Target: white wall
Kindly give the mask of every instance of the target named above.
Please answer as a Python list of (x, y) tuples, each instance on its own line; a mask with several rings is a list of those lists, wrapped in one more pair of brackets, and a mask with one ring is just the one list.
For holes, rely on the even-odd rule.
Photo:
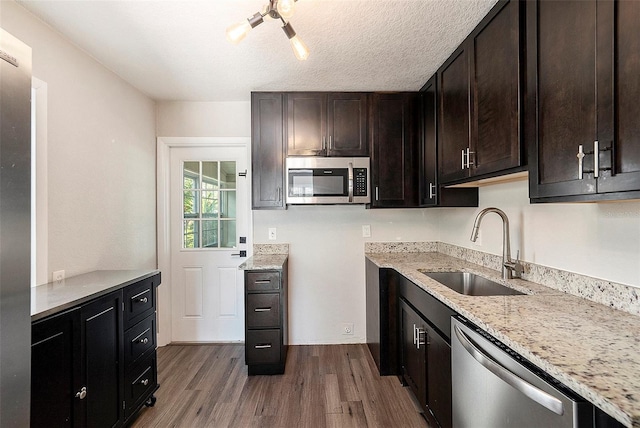
[(157, 136), (162, 137), (249, 137), (251, 133), (251, 102), (159, 102), (157, 117)]
[[(437, 239), (436, 211), (403, 209), (367, 210), (360, 206), (291, 206), (287, 211), (254, 211), (254, 243), (290, 243), (289, 274), (289, 338), (292, 344), (325, 344), (355, 342), (362, 343), (366, 342), (365, 305), (365, 278), (364, 241), (433, 241)], [(342, 335), (342, 323), (354, 323), (354, 336)], [(362, 238), (362, 228), (365, 224), (371, 226), (371, 238)], [(277, 241), (268, 241), (268, 230), (275, 226), (277, 233)]]
[(70, 276), (97, 269), (152, 268), (156, 266), (155, 185), (155, 103), (87, 55), (13, 1), (2, 1), (1, 26), (30, 46), (33, 53), (33, 75), (46, 83), (48, 91), (48, 188), (49, 272), (62, 269)]
[(494, 254), (502, 254), (502, 224), (499, 216), (492, 214), (485, 216), (481, 225), (482, 245), (473, 244), (469, 239), (474, 219), (480, 209), (492, 206), (500, 208), (508, 215), (511, 226), (511, 245), (513, 257), (520, 248), (522, 259), (534, 263), (634, 286), (640, 288), (640, 201), (598, 203), (554, 204), (529, 204), (527, 181), (513, 183), (496, 185), (480, 189), (480, 207), (476, 209), (442, 209), (439, 220), (441, 241)]

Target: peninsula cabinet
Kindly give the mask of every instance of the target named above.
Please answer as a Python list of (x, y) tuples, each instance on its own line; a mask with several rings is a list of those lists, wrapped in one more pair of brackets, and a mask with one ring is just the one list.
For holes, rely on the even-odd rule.
[(160, 274), (152, 276), (82, 304), (33, 322), (32, 335), (31, 427), (119, 427), (129, 423), (134, 415), (145, 403), (152, 405), (156, 402), (153, 393), (157, 390), (155, 320), (155, 287), (160, 283)]
[(530, 151), (530, 197), (532, 202), (575, 201), (589, 201), (640, 198), (640, 103), (640, 62), (637, 55), (640, 50), (640, 1), (586, 1), (546, 1), (528, 2), (526, 11), (527, 75), (526, 87), (528, 112), (526, 134)]
[(307, 93), (303, 92), (286, 93), (287, 105), (287, 156), (368, 156), (367, 119), (367, 106), (368, 94), (343, 92), (332, 93), (316, 92)]
[(439, 176), (442, 184), (458, 183), (525, 170), (526, 156), (521, 130), (522, 69), (522, 38), (520, 32), (524, 3), (517, 0), (502, 0), (496, 5), (438, 71), (439, 91)]
[(265, 92), (254, 92), (251, 99), (252, 119), (252, 209), (284, 209), (284, 118), (283, 101), (284, 97), (283, 93)]
[(421, 89), (423, 118), (423, 136), (420, 153), (419, 190), (420, 188), (419, 202), (421, 207), (478, 207), (478, 188), (444, 188), (439, 186), (437, 162), (438, 151), (437, 134), (437, 78), (435, 74)]
[(372, 94), (371, 119), (371, 138), (372, 200), (371, 206), (375, 208), (388, 208), (395, 207), (406, 208), (419, 206), (419, 190), (417, 185), (419, 172), (419, 159), (421, 136), (421, 97), (417, 91), (407, 93), (376, 93)]

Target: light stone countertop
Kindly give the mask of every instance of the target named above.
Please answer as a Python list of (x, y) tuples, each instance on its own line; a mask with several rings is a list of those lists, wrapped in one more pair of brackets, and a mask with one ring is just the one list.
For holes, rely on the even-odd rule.
[(253, 256), (249, 258), (239, 266), (239, 270), (281, 270), (288, 258), (288, 254), (259, 254)]
[(31, 318), (32, 322), (73, 307), (83, 303), (157, 274), (159, 270), (99, 270), (76, 276), (67, 278), (59, 283), (54, 282), (31, 288)]
[[(518, 279), (503, 281), (500, 272), (436, 252), (419, 253), (366, 253), (366, 257), (379, 267), (393, 269), (495, 337), (572, 390), (628, 427), (640, 427), (640, 317), (618, 310), (538, 284)], [(467, 296), (459, 294), (418, 271), (459, 271), (472, 272), (528, 294), (511, 296)]]

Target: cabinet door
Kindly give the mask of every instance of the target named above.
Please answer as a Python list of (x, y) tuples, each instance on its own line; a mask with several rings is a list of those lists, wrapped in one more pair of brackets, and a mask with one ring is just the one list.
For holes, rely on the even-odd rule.
[(252, 209), (281, 209), (285, 208), (284, 201), (284, 140), (283, 93), (252, 93)]
[(470, 116), (469, 44), (464, 42), (438, 71), (439, 95), (439, 110), (438, 139), (439, 161), (439, 179), (442, 184), (466, 178), (469, 174), (469, 170), (463, 163), (467, 164), (462, 154), (470, 150), (470, 129), (469, 124)]
[(522, 50), (520, 40), (520, 10), (523, 3), (517, 0), (501, 1), (483, 21), (470, 37), (474, 48), (469, 50), (471, 55), (472, 115), (471, 151), (473, 155), (470, 176), (488, 174), (520, 166), (524, 161), (520, 128), (521, 71), (519, 65)]
[(438, 184), (437, 179), (437, 113), (436, 76), (434, 75), (425, 85), (422, 89), (424, 123), (423, 124), (423, 137), (422, 148), (420, 157), (421, 161), (420, 186), (420, 206), (433, 206), (437, 205)]
[(367, 119), (368, 115), (367, 104), (368, 95), (365, 93), (329, 93), (327, 96), (327, 113), (328, 156), (368, 156)]
[(421, 121), (419, 117), (421, 110), (419, 93), (381, 93), (373, 94), (372, 111), (372, 184), (374, 193), (372, 207), (415, 207), (419, 205), (418, 197), (419, 151)]
[(597, 32), (596, 1), (548, 1), (528, 2), (526, 11), (527, 65), (527, 80), (526, 89), (527, 105), (526, 136), (530, 150), (530, 198), (592, 194), (596, 192), (596, 183), (593, 172), (593, 154), (588, 154), (583, 158), (584, 174), (579, 175), (579, 161), (577, 155), (582, 144), (584, 152), (591, 151), (597, 138), (596, 85), (596, 40)]
[(426, 387), (427, 383), (426, 370), (427, 357), (425, 339), (426, 329), (426, 323), (405, 301), (400, 300), (401, 339), (401, 356), (402, 374), (405, 381), (409, 386), (420, 404), (422, 408), (426, 410), (427, 402), (427, 391)]
[(452, 426), (452, 393), (451, 370), (451, 347), (434, 329), (427, 325), (427, 375), (428, 382), (427, 387), (428, 407), (441, 428), (448, 428)]
[[(598, 68), (598, 79), (599, 85), (598, 136), (600, 148), (599, 158), (601, 167), (598, 188), (599, 193), (635, 191), (640, 190), (640, 119), (640, 78), (640, 60), (638, 56), (640, 49), (640, 2), (634, 1), (619, 1), (598, 3), (598, 20), (599, 26), (609, 30), (598, 46), (598, 56), (603, 56), (609, 62)], [(612, 146), (614, 150), (605, 150)], [(611, 46), (615, 46), (612, 52)]]
[(327, 108), (327, 95), (324, 93), (289, 93), (287, 96), (287, 156), (323, 156), (327, 154), (326, 149), (327, 137), (326, 133), (327, 125), (327, 120), (326, 116)]
[(73, 310), (32, 324), (31, 369), (31, 427), (69, 427), (81, 425), (74, 421), (73, 403), (80, 398), (75, 398), (74, 379), (79, 378), (79, 350), (75, 345), (80, 343), (74, 340), (78, 334), (77, 330), (79, 310)]
[(82, 350), (81, 370), (87, 394), (79, 406), (81, 426), (96, 427), (113, 427), (119, 425), (122, 420), (122, 381), (123, 377), (122, 326), (122, 292), (118, 291), (110, 294), (82, 307), (80, 315), (80, 339)]

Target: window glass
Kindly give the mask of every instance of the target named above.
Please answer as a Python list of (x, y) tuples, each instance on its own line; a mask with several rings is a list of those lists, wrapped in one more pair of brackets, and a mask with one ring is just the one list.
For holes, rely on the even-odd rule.
[(183, 248), (187, 249), (208, 248), (236, 248), (236, 161), (184, 161), (183, 166)]

